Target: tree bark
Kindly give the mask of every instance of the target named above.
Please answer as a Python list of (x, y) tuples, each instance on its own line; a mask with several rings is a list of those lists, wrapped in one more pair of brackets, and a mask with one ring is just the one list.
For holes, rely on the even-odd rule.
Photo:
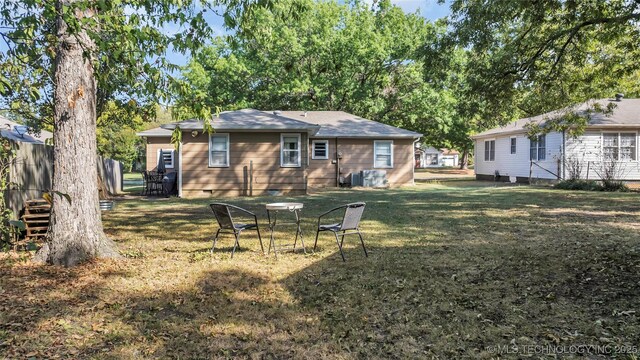
[[(84, 29), (72, 34), (63, 19), (59, 16), (57, 20), (57, 32), (58, 42), (56, 50), (54, 86), (54, 148), (53, 201), (49, 228), (46, 243), (36, 255), (36, 260), (56, 265), (73, 266), (93, 258), (106, 257), (120, 257), (113, 242), (104, 235), (99, 205), (97, 181), (96, 108), (96, 83), (92, 64), (87, 55), (94, 48), (93, 43)], [(63, 5), (67, 5), (79, 0), (58, 0), (56, 4), (60, 13)], [(71, 202), (55, 194), (55, 192), (69, 195)], [(76, 13), (77, 17), (92, 15)]]
[(468, 168), (469, 158), (469, 149), (467, 148), (465, 148), (463, 152), (462, 157), (460, 161), (460, 169), (465, 170), (469, 169)]

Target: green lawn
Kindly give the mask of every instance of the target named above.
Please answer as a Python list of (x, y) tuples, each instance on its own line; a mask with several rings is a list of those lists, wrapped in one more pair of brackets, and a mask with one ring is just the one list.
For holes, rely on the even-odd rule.
[[(98, 262), (71, 269), (35, 266), (16, 256), (5, 255), (0, 267), (0, 358), (50, 358), (57, 354), (67, 358), (139, 359), (144, 358), (455, 358), (522, 358), (527, 354), (497, 355), (486, 349), (491, 346), (518, 346), (522, 352), (525, 345), (610, 345), (640, 346), (640, 243), (640, 209), (639, 194), (568, 192), (543, 188), (496, 186), (476, 182), (458, 182), (447, 184), (422, 184), (415, 187), (390, 190), (337, 190), (296, 198), (238, 198), (225, 200), (259, 213), (266, 248), (268, 239), (264, 203), (288, 199), (303, 202), (306, 248), (312, 249), (315, 215), (335, 205), (353, 201), (367, 201), (363, 225), (370, 258), (365, 258), (356, 237), (345, 240), (347, 262), (343, 264), (332, 236), (322, 235), (316, 254), (283, 254), (278, 260), (260, 254), (256, 236), (250, 232), (243, 234), (242, 249), (230, 260), (231, 237), (223, 238), (213, 256), (208, 252), (215, 227), (206, 200), (119, 201), (116, 211), (104, 214), (105, 229), (128, 259), (120, 262)], [(292, 237), (293, 232), (280, 232), (278, 238)]]
[(142, 192), (143, 182), (142, 173), (138, 172), (129, 172), (123, 174), (123, 192), (130, 194), (138, 194)]

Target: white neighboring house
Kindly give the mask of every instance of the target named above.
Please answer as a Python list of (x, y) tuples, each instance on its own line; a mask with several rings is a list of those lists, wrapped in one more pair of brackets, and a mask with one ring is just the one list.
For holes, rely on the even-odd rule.
[(438, 167), (451, 167), (458, 166), (459, 152), (449, 149), (437, 149), (433, 147), (428, 147), (424, 148), (420, 147), (420, 144), (416, 144), (415, 155), (415, 168)]
[(492, 129), (473, 136), (475, 151), (475, 167), (476, 178), (480, 180), (494, 180), (499, 175), (499, 180), (525, 182), (532, 180), (556, 180), (569, 178), (572, 172), (579, 173), (582, 179), (600, 180), (606, 170), (615, 167), (615, 178), (619, 180), (640, 181), (640, 163), (638, 159), (638, 138), (640, 131), (640, 99), (623, 99), (619, 97), (612, 99), (597, 100), (581, 104), (571, 109), (574, 113), (587, 114), (587, 109), (592, 109), (595, 102), (606, 109), (609, 104), (616, 105), (611, 113), (590, 113), (587, 129), (580, 137), (573, 138), (562, 132), (551, 132), (532, 141), (527, 136), (526, 124), (533, 122), (542, 125), (549, 119), (560, 118), (568, 113), (568, 108), (533, 117), (521, 119), (502, 127)]

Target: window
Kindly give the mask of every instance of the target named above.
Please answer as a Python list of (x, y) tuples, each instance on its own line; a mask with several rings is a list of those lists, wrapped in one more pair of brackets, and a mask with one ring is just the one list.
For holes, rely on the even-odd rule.
[(517, 148), (517, 139), (516, 137), (512, 137), (511, 139), (510, 137), (510, 153), (512, 154), (516, 154)]
[(328, 159), (328, 140), (313, 140), (312, 143), (312, 159)]
[(209, 167), (229, 167), (229, 134), (212, 134), (209, 138)]
[(487, 161), (494, 161), (495, 159), (495, 140), (491, 140), (489, 141), (485, 141), (485, 149), (484, 147), (485, 153), (484, 160)]
[(393, 141), (389, 140), (379, 141), (374, 141), (374, 168), (393, 168)]
[(300, 141), (301, 137), (300, 134), (281, 134), (281, 167), (301, 167), (301, 160)]
[(603, 155), (604, 160), (612, 160), (631, 161), (636, 160), (636, 133), (602, 133)]
[(535, 140), (530, 140), (530, 160), (535, 161), (541, 161), (546, 159), (546, 135), (544, 134), (542, 135), (538, 135)]
[[(174, 155), (175, 151), (174, 149), (158, 149), (157, 154), (157, 158), (155, 159), (159, 160), (160, 155), (160, 151), (162, 150), (162, 156), (164, 161), (165, 167), (166, 168), (174, 168)], [(155, 162), (158, 163), (158, 161)]]

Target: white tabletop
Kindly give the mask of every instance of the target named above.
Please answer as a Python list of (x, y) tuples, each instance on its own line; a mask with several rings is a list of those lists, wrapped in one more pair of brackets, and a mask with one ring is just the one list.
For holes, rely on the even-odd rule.
[(269, 210), (291, 210), (289, 211), (301, 209), (303, 208), (303, 204), (301, 203), (285, 202), (281, 202), (279, 203), (270, 203), (266, 205), (266, 209)]

